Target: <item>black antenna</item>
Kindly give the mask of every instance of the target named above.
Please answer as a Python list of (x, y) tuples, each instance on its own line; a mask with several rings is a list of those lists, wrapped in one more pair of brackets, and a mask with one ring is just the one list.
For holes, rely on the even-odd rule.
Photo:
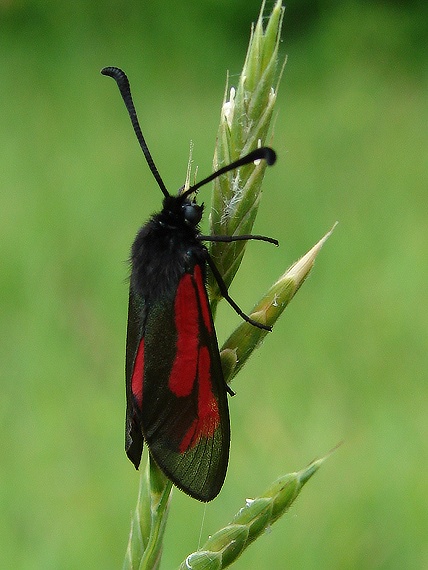
[(241, 158), (221, 168), (213, 173), (184, 192), (181, 196), (184, 198), (193, 193), (201, 187), (221, 175), (232, 170), (255, 161), (265, 159), (268, 165), (273, 165), (276, 160), (276, 154), (274, 150), (269, 147), (260, 147)]
[(116, 67), (106, 67), (101, 70), (101, 74), (112, 77), (116, 82), (129, 114), (133, 128), (149, 167), (162, 192), (166, 197), (170, 195), (156, 167), (141, 130), (137, 116), (136, 110), (133, 102), (128, 79), (124, 71)]

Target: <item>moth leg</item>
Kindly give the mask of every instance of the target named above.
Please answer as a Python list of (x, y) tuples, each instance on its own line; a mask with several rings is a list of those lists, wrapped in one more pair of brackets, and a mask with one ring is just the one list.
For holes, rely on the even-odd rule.
[(269, 237), (260, 235), (255, 235), (249, 234), (232, 236), (226, 235), (214, 235), (208, 236), (199, 234), (196, 238), (202, 241), (221, 242), (227, 242), (255, 240), (268, 242), (278, 246), (279, 242), (274, 238)]
[(250, 324), (261, 329), (268, 331), (272, 331), (272, 327), (258, 322), (252, 319), (242, 311), (235, 301), (230, 297), (226, 284), (224, 282), (222, 277), (209, 253), (207, 251), (206, 256), (207, 262), (217, 282), (220, 291), (222, 295), (230, 305), (241, 318)]

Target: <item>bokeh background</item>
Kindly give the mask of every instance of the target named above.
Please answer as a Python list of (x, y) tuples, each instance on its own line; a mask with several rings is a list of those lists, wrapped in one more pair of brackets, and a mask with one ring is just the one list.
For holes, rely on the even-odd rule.
[[(264, 344), (232, 384), (238, 395), (230, 402), (233, 434), (230, 467), (222, 494), (206, 507), (175, 491), (166, 537), (163, 568), (175, 568), (205, 537), (226, 523), (247, 498), (262, 492), (277, 476), (300, 468), (344, 439), (342, 446), (307, 485), (291, 511), (243, 555), (234, 568), (407, 568), (428, 568), (428, 451), (427, 264), (428, 114), (427, 3), (421, 2), (334, 0), (323, 2), (288, 0), (281, 53), (289, 56), (278, 98), (274, 143), (280, 161), (268, 172), (256, 230), (279, 238), (282, 248), (252, 243), (231, 292), (246, 311), (287, 266), (305, 252), (338, 220), (339, 225), (321, 253), (312, 274)], [(124, 387), (123, 371), (127, 302), (127, 255), (138, 226), (160, 205), (161, 195), (145, 164), (114, 82), (98, 74), (104, 65), (118, 65), (127, 70), (145, 136), (167, 186), (174, 192), (184, 181), (190, 139), (200, 175), (209, 174), (227, 69), (233, 83), (243, 64), (251, 22), (258, 18), (259, 0), (181, 2), (5, 0), (0, 1), (0, 310), (1, 326), (0, 357), (0, 568), (27, 569), (120, 568), (138, 488), (138, 476), (123, 453)], [(240, 321), (230, 308), (222, 306), (217, 319), (220, 341)]]

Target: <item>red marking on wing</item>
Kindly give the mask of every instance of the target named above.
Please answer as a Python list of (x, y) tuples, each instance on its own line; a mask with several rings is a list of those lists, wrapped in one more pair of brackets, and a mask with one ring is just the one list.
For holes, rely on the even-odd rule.
[(189, 397), (197, 383), (197, 406), (196, 417), (186, 431), (180, 442), (179, 452), (183, 453), (196, 446), (202, 437), (212, 438), (220, 423), (220, 415), (217, 401), (212, 391), (211, 372), (211, 359), (208, 347), (201, 344), (200, 325), (201, 318), (207, 334), (212, 334), (213, 330), (209, 306), (203, 280), (201, 267), (196, 264), (193, 275), (185, 273), (179, 283), (176, 294), (174, 306), (177, 337), (176, 352), (169, 380), (169, 388), (176, 397)]
[(197, 444), (202, 437), (212, 438), (216, 429), (218, 428), (220, 421), (219, 411), (217, 402), (212, 391), (211, 377), (210, 372), (210, 355), (207, 347), (203, 346), (199, 350), (198, 367), (198, 417), (194, 420), (181, 441), (179, 449), (180, 453), (183, 453)]
[(200, 348), (198, 370), (199, 374), (198, 379), (198, 412), (199, 422), (202, 424), (201, 429), (201, 435), (208, 437), (212, 437), (219, 424), (220, 419), (217, 401), (214, 396), (212, 389), (210, 368), (211, 362), (210, 355), (207, 347), (203, 346)]
[(208, 333), (212, 333), (212, 327), (211, 316), (204, 284), (202, 276), (202, 272), (200, 266), (196, 265), (194, 269), (194, 280), (195, 278), (199, 298), (203, 320)]
[(188, 396), (192, 391), (196, 377), (197, 369), (199, 337), (199, 313), (196, 293), (191, 274), (186, 273), (180, 280), (177, 290), (174, 309), (175, 313), (175, 322), (177, 333), (177, 350), (174, 361), (169, 380), (169, 388), (178, 397)]
[(140, 408), (142, 407), (143, 388), (144, 366), (144, 337), (140, 342), (137, 353), (135, 361), (131, 382), (131, 387), (132, 393), (135, 398), (137, 403)]

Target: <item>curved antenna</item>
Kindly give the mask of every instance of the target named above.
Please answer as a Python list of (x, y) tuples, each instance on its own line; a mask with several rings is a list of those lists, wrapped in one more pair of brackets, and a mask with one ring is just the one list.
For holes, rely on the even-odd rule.
[(101, 74), (112, 77), (116, 81), (122, 97), (129, 114), (133, 128), (141, 148), (143, 152), (149, 167), (161, 190), (165, 197), (170, 195), (156, 167), (141, 130), (137, 116), (136, 110), (133, 102), (128, 79), (124, 71), (116, 67), (105, 67), (101, 70)]
[(276, 154), (274, 150), (269, 147), (260, 147), (241, 158), (221, 168), (213, 173), (209, 176), (188, 189), (180, 196), (186, 197), (197, 190), (202, 186), (213, 180), (219, 176), (232, 170), (244, 165), (249, 164), (254, 161), (264, 159), (268, 165), (273, 165), (276, 160)]

